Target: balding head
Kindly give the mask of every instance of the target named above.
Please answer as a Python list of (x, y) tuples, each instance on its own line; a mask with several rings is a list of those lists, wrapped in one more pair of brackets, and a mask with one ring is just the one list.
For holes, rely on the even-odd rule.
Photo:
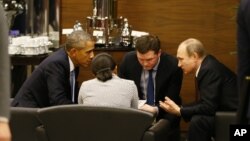
[(186, 40), (182, 42), (181, 42), (178, 48), (177, 53), (178, 62), (178, 66), (182, 68), (183, 72), (186, 74), (194, 72), (196, 72), (196, 71), (200, 65), (202, 61), (205, 57), (206, 56), (206, 52), (204, 48), (202, 43), (198, 40), (193, 38), (190, 38)]
[(206, 52), (204, 47), (202, 43), (198, 40), (194, 38), (190, 38), (182, 42), (179, 46), (178, 51), (179, 49), (182, 50), (186, 50), (186, 52), (189, 57), (193, 55), (194, 53), (198, 53), (197, 54), (200, 58), (204, 58), (206, 56)]

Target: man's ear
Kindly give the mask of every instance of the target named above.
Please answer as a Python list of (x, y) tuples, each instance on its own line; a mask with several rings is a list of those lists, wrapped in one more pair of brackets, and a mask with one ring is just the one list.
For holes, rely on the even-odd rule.
[(162, 53), (161, 48), (158, 53), (158, 57), (162, 56), (161, 55), (161, 51)]
[(199, 59), (199, 56), (195, 51), (192, 56), (195, 58), (193, 59)]
[(68, 55), (73, 57), (74, 56), (76, 55), (77, 49), (76, 48), (72, 48), (68, 51)]

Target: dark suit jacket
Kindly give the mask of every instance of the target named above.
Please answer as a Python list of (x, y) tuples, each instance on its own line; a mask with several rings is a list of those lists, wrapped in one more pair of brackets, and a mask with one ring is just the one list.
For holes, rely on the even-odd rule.
[[(34, 71), (31, 75), (24, 83), (17, 94), (12, 103), (12, 106), (27, 107), (46, 107), (55, 105), (68, 104), (72, 104), (71, 98), (70, 75), (69, 77), (70, 69), (68, 57), (64, 49), (62, 48), (57, 51), (44, 60)], [(75, 98), (77, 102), (78, 92), (77, 89)], [(78, 72), (75, 73), (78, 74)], [(77, 87), (77, 82), (76, 85)]]
[(238, 99), (237, 84), (237, 79), (236, 74), (229, 69), (223, 64), (221, 63), (212, 56), (208, 54), (204, 59), (201, 64), (199, 72), (197, 77), (198, 91), (199, 89), (200, 98), (197, 102), (192, 105), (187, 106), (183, 106), (181, 109), (181, 114), (184, 119), (189, 120), (194, 115), (203, 115), (214, 116), (216, 111), (236, 111), (236, 110), (238, 106), (238, 102), (239, 98)]
[[(178, 62), (176, 58), (167, 54), (163, 53), (162, 53), (158, 67), (155, 80), (156, 86), (155, 90), (156, 94), (155, 96), (155, 100), (157, 107), (159, 104), (159, 100), (164, 101), (166, 96), (170, 97), (173, 100), (179, 105), (181, 104), (181, 100), (179, 95), (181, 87), (183, 75), (182, 71), (178, 66)], [(135, 83), (137, 87), (140, 100), (141, 99), (143, 99), (143, 93), (140, 84), (142, 69), (143, 69), (139, 62), (135, 51), (134, 51), (127, 53), (123, 59), (119, 69), (119, 76), (123, 78), (133, 80)], [(160, 108), (159, 109), (159, 113), (157, 117), (157, 119), (164, 118), (171, 120), (175, 120), (178, 118), (165, 112)]]
[(238, 46), (237, 50), (238, 54), (238, 70), (239, 80), (240, 82), (244, 81), (242, 79), (246, 76), (250, 76), (250, 1), (248, 0), (241, 0), (240, 6), (239, 6), (238, 10), (237, 21), (238, 25), (237, 30), (237, 40)]
[(240, 3), (238, 10), (237, 17), (237, 25), (238, 23), (237, 30), (237, 38), (238, 68), (238, 76), (239, 86), (240, 100), (240, 104), (237, 117), (238, 122), (242, 123), (246, 123), (246, 113), (250, 124), (250, 94), (248, 89), (250, 88), (249, 84), (249, 80), (244, 80), (245, 76), (250, 76), (250, 1), (248, 0), (241, 0)]

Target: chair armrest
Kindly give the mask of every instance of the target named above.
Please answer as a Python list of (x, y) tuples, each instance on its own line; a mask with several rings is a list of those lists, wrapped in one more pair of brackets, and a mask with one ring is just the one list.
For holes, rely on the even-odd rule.
[(216, 112), (215, 121), (215, 141), (229, 141), (229, 137), (230, 133), (229, 135), (230, 124), (235, 124), (236, 120), (236, 112), (223, 112), (219, 111), (221, 112)]
[(40, 141), (48, 141), (48, 140), (45, 129), (43, 125), (36, 127), (36, 132), (37, 140)]
[(179, 134), (179, 127), (177, 128), (171, 128), (171, 126), (168, 120), (164, 119), (160, 119), (160, 120), (153, 125), (153, 126), (148, 129), (148, 131), (146, 131), (144, 136), (143, 141), (168, 141), (173, 140), (171, 139), (175, 137), (171, 137), (175, 134), (176, 137), (176, 133)]

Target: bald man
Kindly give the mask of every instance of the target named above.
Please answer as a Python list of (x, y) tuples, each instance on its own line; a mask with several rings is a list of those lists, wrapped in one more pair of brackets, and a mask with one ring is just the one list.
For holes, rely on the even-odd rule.
[(187, 106), (179, 106), (173, 101), (166, 96), (165, 101), (160, 101), (160, 107), (166, 111), (175, 115), (180, 116), (186, 121), (190, 121), (188, 132), (188, 141), (211, 141), (211, 137), (213, 136), (214, 132), (215, 113), (218, 111), (236, 111), (238, 105), (237, 82), (237, 78), (235, 73), (233, 72), (211, 55), (207, 54), (203, 45), (200, 41), (196, 39), (191, 38), (182, 42), (179, 46), (177, 51), (178, 65), (183, 70), (184, 74), (193, 74), (197, 83), (196, 89), (197, 99), (194, 103), (190, 104)]

